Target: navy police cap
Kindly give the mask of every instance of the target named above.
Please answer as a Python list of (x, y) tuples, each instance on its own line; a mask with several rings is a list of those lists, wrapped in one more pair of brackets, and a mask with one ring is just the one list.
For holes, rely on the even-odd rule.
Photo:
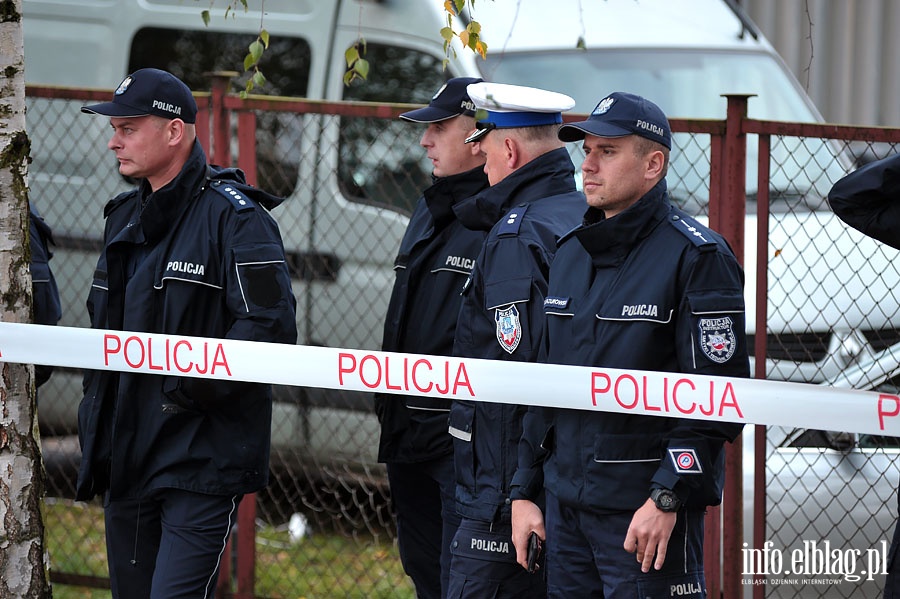
[(562, 123), (562, 112), (574, 107), (576, 101), (564, 94), (530, 87), (498, 83), (483, 82), (468, 85), (468, 94), (480, 111), (476, 114), (476, 124), (477, 130), (466, 139), (466, 143), (478, 141), (490, 131), (497, 128), (516, 128), (558, 124)]
[(150, 68), (144, 68), (136, 71), (125, 78), (115, 90), (112, 101), (81, 107), (82, 112), (120, 118), (153, 115), (171, 119), (180, 119), (186, 123), (194, 124), (196, 120), (197, 105), (189, 88), (179, 79), (167, 71)]
[(475, 116), (475, 106), (466, 91), (468, 85), (483, 81), (479, 78), (463, 77), (449, 79), (433, 96), (428, 106), (400, 114), (399, 119), (420, 123), (432, 123), (446, 120), (460, 115)]
[(562, 126), (558, 133), (559, 140), (570, 142), (583, 140), (586, 134), (610, 138), (637, 135), (659, 143), (671, 149), (671, 130), (666, 116), (656, 104), (640, 96), (624, 92), (613, 92), (600, 101), (586, 121), (568, 123)]

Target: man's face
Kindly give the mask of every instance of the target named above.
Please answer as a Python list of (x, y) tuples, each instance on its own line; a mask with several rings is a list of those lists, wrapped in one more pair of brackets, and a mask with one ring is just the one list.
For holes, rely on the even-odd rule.
[(437, 177), (444, 177), (459, 174), (475, 168), (483, 163), (483, 159), (477, 149), (472, 147), (475, 144), (465, 144), (464, 140), (474, 128), (474, 119), (461, 115), (452, 118), (429, 124), (420, 141), (420, 145), (426, 149), (427, 156), (433, 165), (433, 174)]
[(608, 218), (614, 216), (638, 201), (648, 190), (648, 156), (638, 156), (635, 136), (612, 138), (603, 138), (588, 134), (585, 138), (582, 146), (586, 156), (582, 164), (583, 190), (589, 205), (603, 210)]
[(155, 175), (165, 171), (172, 159), (172, 151), (168, 144), (169, 138), (167, 130), (168, 119), (152, 116), (121, 118), (114, 117), (109, 120), (113, 133), (107, 147), (114, 152), (119, 163), (119, 172), (123, 175), (135, 178), (153, 179)]

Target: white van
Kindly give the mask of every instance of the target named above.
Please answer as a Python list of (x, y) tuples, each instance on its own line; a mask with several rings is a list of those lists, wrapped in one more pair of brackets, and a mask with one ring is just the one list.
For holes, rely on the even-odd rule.
[[(487, 61), (457, 47), (446, 62), (439, 30), (447, 23), (442, 0), (266, 0), (263, 24), (273, 39), (262, 64), (269, 94), (324, 100), (425, 103), (446, 77), (470, 76), (561, 91), (576, 99), (575, 113), (588, 113), (608, 91), (627, 90), (655, 100), (670, 117), (723, 119), (726, 93), (750, 93), (749, 117), (814, 123), (822, 118), (766, 39), (729, 0), (478, 0), (471, 17), (480, 22), (488, 51)], [(417, 142), (421, 131), (410, 124), (334, 117), (259, 114), (259, 185), (289, 199), (275, 211), (293, 267), (300, 343), (378, 349), (393, 275), (391, 266), (413, 201), (429, 181), (429, 164)], [(825, 192), (849, 167), (827, 143), (808, 141), (774, 147), (773, 210), (787, 212), (774, 236), (786, 247), (802, 238), (811, 245), (781, 255), (769, 301), (772, 306), (769, 377), (820, 382), (837, 376), (852, 361), (896, 342), (900, 320), (892, 309), (878, 321), (874, 307), (852, 302), (853, 310), (841, 312), (843, 286), (828, 297), (792, 293), (816, 279), (849, 276), (850, 261), (817, 253), (816, 239), (838, 239), (870, 259), (851, 266), (880, 304), (900, 304), (900, 279), (882, 267), (889, 259), (874, 242), (841, 226), (824, 205)], [(238, 69), (260, 26), (259, 5), (229, 14), (214, 6), (209, 26), (202, 25), (201, 4), (177, 0), (24, 0), (26, 83), (112, 89), (129, 71), (150, 66), (171, 70), (196, 91), (209, 89), (208, 71)], [(115, 173), (115, 161), (105, 148), (107, 123), (80, 115), (77, 103), (31, 99), (27, 114), (34, 158), (30, 170), (31, 197), (55, 231), (58, 244), (52, 265), (63, 294), (63, 325), (88, 326), (84, 304), (102, 230), (102, 205), (129, 184)], [(300, 447), (311, 454), (372, 465), (379, 432), (366, 395), (312, 389), (279, 389), (273, 437), (276, 446)], [(706, 212), (709, 147), (678, 133), (669, 180), (673, 200), (698, 215)], [(77, 373), (58, 372), (41, 392), (39, 415), (46, 432), (73, 433), (80, 392)], [(756, 158), (748, 155), (747, 314), (754, 310)], [(367, 83), (344, 86), (344, 51), (362, 37), (371, 69)], [(790, 268), (807, 260), (809, 269)]]

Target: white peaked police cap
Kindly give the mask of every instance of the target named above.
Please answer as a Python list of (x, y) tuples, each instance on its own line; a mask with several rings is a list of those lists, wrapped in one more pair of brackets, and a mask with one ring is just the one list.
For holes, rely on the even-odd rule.
[(569, 110), (575, 106), (574, 99), (564, 94), (531, 87), (489, 82), (481, 82), (467, 86), (467, 93), (476, 106), (476, 131), (466, 139), (466, 143), (477, 141), (494, 128), (514, 128), (558, 124), (562, 123), (562, 112)]

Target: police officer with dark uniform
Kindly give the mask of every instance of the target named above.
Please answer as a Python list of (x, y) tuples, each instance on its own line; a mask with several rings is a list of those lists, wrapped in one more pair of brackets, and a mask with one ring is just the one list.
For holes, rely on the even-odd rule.
[[(267, 211), (281, 200), (245, 184), (242, 171), (209, 166), (194, 129), (197, 107), (189, 88), (169, 72), (143, 68), (123, 79), (110, 102), (83, 107), (81, 111), (108, 116), (113, 133), (107, 147), (115, 153), (121, 174), (139, 180), (138, 187), (111, 200), (105, 207), (104, 243), (87, 302), (93, 328), (293, 344), (296, 340), (295, 303), (278, 226)], [(90, 370), (85, 377), (85, 394), (79, 409), (79, 434), (83, 455), (75, 493), (78, 501), (104, 494), (107, 551), (113, 598), (211, 597), (215, 589), (220, 559), (243, 495), (264, 488), (268, 479), (272, 406), (271, 385), (177, 376), (179, 369), (193, 366), (197, 373), (226, 368), (227, 355), (211, 347), (178, 346), (171, 373), (155, 375)], [(158, 365), (169, 364), (164, 356), (157, 354)]]
[[(400, 119), (428, 125), (420, 141), (433, 165), (433, 183), (417, 202), (395, 260), (396, 278), (385, 322), (383, 349), (387, 351), (440, 355), (451, 355), (463, 286), (487, 233), (463, 227), (453, 210), (458, 203), (488, 187), (488, 180), (483, 170), (484, 158), (475, 146), (465, 144), (466, 136), (475, 129), (475, 108), (465, 89), (469, 84), (482, 81), (475, 78), (453, 78), (440, 88), (426, 107), (400, 114)], [(451, 438), (448, 433), (449, 401), (435, 398), (378, 394), (374, 400), (381, 427), (379, 461), (386, 463), (396, 520), (400, 555), (406, 573), (412, 578), (419, 599), (446, 598), (450, 559), (449, 544), (459, 522), (454, 503), (455, 484)]]
[[(480, 110), (476, 132), (469, 139), (486, 156), (485, 170), (492, 186), (454, 208), (465, 226), (488, 234), (465, 289), (456, 332), (454, 355), (497, 360), (535, 361), (543, 321), (542, 306), (546, 294), (548, 270), (554, 256), (558, 239), (580, 222), (585, 197), (575, 189), (574, 165), (555, 132), (562, 121), (561, 112), (572, 108), (574, 101), (566, 95), (532, 88), (483, 82), (468, 86), (469, 94)], [(543, 573), (531, 575), (518, 567), (511, 539), (509, 485), (516, 463), (516, 450), (525, 406), (454, 401), (450, 413), (450, 432), (454, 437), (454, 456), (457, 475), (457, 509), (463, 518), (451, 546), (450, 598), (524, 598), (545, 596)]]
[[(582, 225), (563, 238), (551, 267), (545, 312), (547, 321), (540, 360), (559, 364), (739, 377), (749, 376), (743, 295), (743, 271), (725, 240), (669, 203), (665, 178), (672, 135), (665, 115), (652, 101), (618, 91), (602, 99), (587, 121), (562, 125), (558, 137), (567, 142), (584, 140), (583, 187), (589, 205)], [(513, 536), (520, 564), (525, 565), (527, 540), (532, 531), (545, 540), (549, 597), (620, 598), (669, 597), (674, 587), (681, 597), (705, 597), (702, 550), (704, 509), (720, 502), (724, 471), (724, 442), (736, 439), (741, 425), (688, 419), (532, 407), (524, 421), (518, 468), (512, 483)], [(544, 512), (534, 502), (543, 486), (546, 492)]]
[[(900, 153), (869, 163), (838, 181), (829, 192), (828, 200), (835, 214), (847, 224), (865, 234), (896, 249), (900, 249)], [(888, 554), (887, 575), (884, 588), (884, 599), (900, 599), (900, 557), (900, 523), (895, 528), (891, 546)], [(900, 511), (900, 491), (898, 491), (898, 511)]]
[[(53, 242), (51, 229), (34, 206), (30, 204), (29, 211), (29, 239), (31, 254), (31, 260), (30, 264), (32, 280), (33, 310), (33, 320), (34, 324), (51, 325), (57, 325), (61, 317), (61, 306), (58, 287), (50, 266), (49, 262), (53, 255), (50, 246)], [(53, 366), (45, 365), (35, 365), (35, 386), (38, 387), (44, 384), (52, 374)]]

